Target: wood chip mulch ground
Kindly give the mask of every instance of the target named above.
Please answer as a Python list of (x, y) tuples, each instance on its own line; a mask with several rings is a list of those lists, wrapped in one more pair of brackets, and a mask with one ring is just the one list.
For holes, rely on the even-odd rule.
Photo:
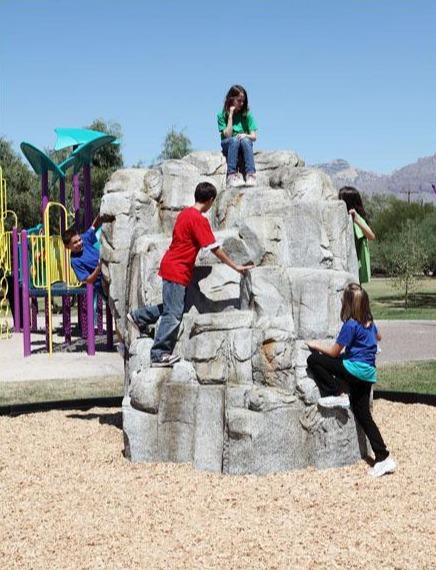
[(160, 464), (154, 465), (132, 465), (122, 457), (121, 413), (117, 410), (96, 408), (85, 412), (59, 411), (0, 418), (0, 566), (1, 570), (18, 569), (207, 569), (218, 568), (243, 569), (411, 569), (424, 570), (436, 567), (435, 512), (436, 408), (423, 405), (395, 404), (377, 399), (374, 405), (375, 418), (399, 466), (397, 473), (375, 480), (366, 475), (368, 466), (363, 460), (350, 467), (320, 471), (308, 469), (262, 477), (231, 477), (196, 471), (189, 465)]

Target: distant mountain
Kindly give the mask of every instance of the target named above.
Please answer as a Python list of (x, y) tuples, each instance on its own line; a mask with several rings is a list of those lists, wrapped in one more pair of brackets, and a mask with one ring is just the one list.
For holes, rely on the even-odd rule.
[(418, 159), (415, 163), (403, 167), (394, 171), (389, 175), (379, 174), (375, 172), (362, 170), (349, 164), (346, 160), (338, 159), (323, 164), (313, 165), (329, 175), (338, 189), (345, 185), (351, 185), (368, 194), (383, 193), (395, 194), (398, 198), (407, 200), (410, 192), (410, 200), (436, 201), (436, 194), (432, 189), (432, 184), (436, 185), (436, 154), (431, 156)]

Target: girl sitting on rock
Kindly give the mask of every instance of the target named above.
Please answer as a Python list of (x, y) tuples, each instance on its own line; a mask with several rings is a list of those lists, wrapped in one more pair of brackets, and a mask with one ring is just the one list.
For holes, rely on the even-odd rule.
[(360, 284), (369, 282), (371, 277), (370, 256), (368, 240), (375, 240), (375, 235), (367, 223), (367, 215), (364, 208), (361, 196), (358, 190), (351, 186), (344, 186), (339, 191), (338, 198), (346, 203), (348, 213), (352, 216), (356, 249), (359, 267), (359, 280)]
[[(217, 115), (218, 129), (221, 135), (221, 147), (227, 161), (227, 187), (250, 186), (256, 186), (256, 172), (253, 153), (253, 143), (256, 139), (257, 126), (253, 116), (248, 107), (248, 98), (246, 90), (241, 85), (233, 85), (229, 90), (225, 98), (223, 110)], [(238, 172), (238, 170), (243, 174), (245, 181)]]
[[(378, 340), (382, 339), (373, 320), (366, 291), (359, 284), (351, 283), (345, 289), (342, 301), (341, 318), (343, 325), (335, 343), (330, 348), (317, 341), (311, 341), (306, 343), (312, 352), (307, 360), (307, 364), (313, 375), (321, 394), (318, 405), (327, 408), (348, 408), (350, 404), (356, 419), (368, 438), (375, 455), (375, 463), (369, 474), (375, 477), (394, 472), (397, 465), (388, 452), (379, 430), (372, 417), (370, 407), (371, 388), (377, 377), (375, 362)], [(342, 391), (341, 380), (348, 388), (349, 396)], [(339, 355), (345, 347), (344, 356)]]

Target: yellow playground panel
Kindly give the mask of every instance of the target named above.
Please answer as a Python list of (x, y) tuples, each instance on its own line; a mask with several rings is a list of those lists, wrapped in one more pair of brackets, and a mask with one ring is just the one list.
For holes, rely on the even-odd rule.
[[(71, 268), (70, 259), (70, 252), (65, 248), (59, 231), (54, 234), (51, 222), (56, 221), (55, 228), (62, 227), (61, 220), (66, 228), (70, 215), (62, 204), (55, 202), (48, 202), (44, 214), (44, 228), (41, 234), (28, 235), (30, 282), (30, 288), (45, 290), (48, 301), (48, 320), (50, 352), (52, 351), (52, 284), (62, 282), (65, 288), (79, 288), (82, 284), (77, 279)], [(0, 339), (10, 338), (11, 334), (9, 321), (11, 316), (8, 300), (8, 278), (12, 273), (12, 232), (6, 229), (6, 222), (8, 215), (13, 217), (13, 227), (17, 227), (17, 215), (7, 207), (7, 184), (0, 166)]]
[(75, 275), (71, 268), (70, 259), (70, 252), (65, 247), (63, 243), (62, 238), (59, 234), (52, 234), (50, 224), (50, 212), (55, 208), (60, 208), (60, 214), (64, 215), (65, 224), (69, 215), (65, 208), (62, 204), (54, 202), (49, 202), (46, 207), (44, 215), (44, 228), (43, 233), (29, 235), (28, 239), (30, 258), (29, 263), (30, 267), (31, 287), (38, 289), (46, 289), (49, 293), (50, 286), (58, 282), (63, 282), (67, 288), (75, 288), (81, 286), (81, 282), (77, 280)]
[(12, 231), (7, 231), (5, 223), (8, 216), (12, 216), (14, 220), (14, 227), (17, 227), (17, 218), (15, 212), (8, 210), (7, 203), (7, 185), (6, 180), (3, 176), (2, 168), (0, 166), (0, 339), (9, 338), (11, 334), (9, 322), (10, 313), (9, 306), (7, 299), (8, 291), (8, 283), (7, 278), (12, 272), (11, 262), (12, 258), (11, 253)]
[(50, 356), (53, 352), (52, 299), (52, 284), (62, 282), (67, 289), (80, 287), (82, 284), (77, 278), (71, 268), (70, 257), (70, 251), (66, 249), (59, 234), (51, 235), (50, 218), (50, 213), (54, 210), (59, 209), (58, 227), (61, 228), (61, 219), (62, 215), (64, 227), (67, 227), (68, 217), (69, 215), (66, 209), (62, 204), (55, 202), (48, 202), (44, 212), (44, 234), (41, 236), (29, 236), (31, 247), (30, 246), (31, 255), (30, 259), (31, 267), (31, 276), (34, 288), (41, 288), (46, 290), (48, 319), (47, 325), (48, 339), (48, 349)]

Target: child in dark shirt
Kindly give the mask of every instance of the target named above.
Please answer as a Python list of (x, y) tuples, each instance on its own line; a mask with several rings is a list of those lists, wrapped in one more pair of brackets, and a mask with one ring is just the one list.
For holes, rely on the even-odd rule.
[(148, 305), (129, 312), (126, 318), (142, 332), (147, 332), (148, 325), (156, 323), (160, 316), (160, 321), (151, 351), (151, 367), (162, 367), (171, 366), (181, 358), (172, 354), (177, 338), (178, 329), (183, 318), (186, 288), (191, 280), (197, 255), (200, 249), (207, 249), (211, 251), (223, 262), (241, 274), (254, 267), (253, 265), (242, 266), (235, 263), (229, 258), (215, 238), (208, 220), (202, 214), (206, 213), (212, 206), (217, 194), (216, 189), (212, 184), (205, 182), (197, 185), (195, 192), (195, 202), (194, 206), (186, 208), (178, 215), (174, 227), (172, 241), (160, 264), (159, 274), (163, 280), (163, 303), (158, 305)]

